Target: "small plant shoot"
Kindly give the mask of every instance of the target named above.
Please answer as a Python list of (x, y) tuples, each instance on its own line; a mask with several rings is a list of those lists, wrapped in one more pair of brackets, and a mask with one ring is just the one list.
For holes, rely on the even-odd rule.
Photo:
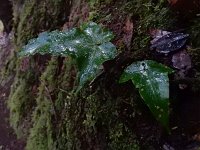
[(145, 103), (149, 108), (152, 113), (155, 117), (162, 125), (168, 129), (169, 119), (169, 83), (168, 74), (173, 72), (173, 70), (161, 64), (151, 60), (146, 60), (144, 61), (136, 62), (126, 68), (121, 77), (119, 82), (122, 83), (131, 80), (135, 86), (139, 89), (139, 92)]

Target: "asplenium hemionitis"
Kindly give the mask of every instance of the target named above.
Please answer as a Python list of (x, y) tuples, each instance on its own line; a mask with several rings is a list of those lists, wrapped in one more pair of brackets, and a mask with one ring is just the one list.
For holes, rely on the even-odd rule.
[[(60, 31), (56, 30), (51, 32), (45, 32), (41, 33), (38, 37), (29, 41), (28, 44), (23, 47), (19, 54), (21, 56), (28, 56), (33, 55), (37, 53), (42, 54), (49, 54), (57, 56), (71, 57), (75, 59), (78, 68), (79, 80), (79, 88), (83, 87), (83, 86), (87, 81), (91, 81), (95, 78), (102, 63), (106, 61), (114, 58), (117, 54), (116, 47), (110, 42), (114, 37), (113, 33), (93, 22), (89, 22), (81, 25), (80, 27), (74, 28), (70, 30), (64, 31)], [(147, 61), (136, 62), (129, 66), (124, 71), (120, 79), (120, 83), (125, 82), (131, 79), (133, 83), (139, 90), (141, 96), (148, 107), (157, 120), (164, 126), (168, 129), (169, 115), (169, 89), (168, 74), (173, 71), (169, 68), (152, 60), (145, 60)]]
[(139, 89), (139, 92), (144, 102), (149, 108), (152, 113), (157, 120), (168, 130), (169, 122), (169, 81), (168, 74), (172, 73), (173, 71), (172, 69), (154, 61), (150, 60), (144, 60), (146, 61), (142, 61), (136, 62), (127, 67), (121, 76), (120, 81), (118, 82), (122, 83), (131, 80), (134, 85)]
[(87, 81), (94, 79), (102, 63), (115, 57), (117, 53), (116, 48), (110, 41), (114, 37), (113, 33), (93, 22), (88, 22), (90, 23), (82, 24), (80, 27), (65, 31), (60, 31), (56, 30), (51, 32), (43, 32), (35, 39), (30, 40), (28, 44), (22, 48), (21, 53), (20, 51), (20, 56), (26, 56), (33, 55), (37, 53), (42, 54), (50, 54), (56, 56), (62, 56), (66, 57), (66, 56), (74, 58), (78, 67), (79, 75), (79, 83), (80, 87), (79, 88), (83, 86)]

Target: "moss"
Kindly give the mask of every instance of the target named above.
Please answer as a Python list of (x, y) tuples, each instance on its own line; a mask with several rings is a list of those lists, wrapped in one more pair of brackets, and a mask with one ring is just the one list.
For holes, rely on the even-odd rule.
[(200, 58), (199, 60), (200, 56), (200, 40), (199, 42), (200, 36), (200, 30), (199, 32), (200, 24), (200, 20), (199, 18), (195, 18), (191, 21), (190, 25), (190, 29), (189, 27), (188, 32), (190, 34), (190, 38), (191, 44), (190, 48), (188, 48), (188, 51), (190, 55), (192, 58), (193, 63), (196, 70), (197, 69), (200, 73)]
[(136, 138), (126, 126), (125, 127), (123, 123), (118, 122), (118, 123), (115, 124), (114, 127), (111, 128), (109, 134), (110, 141), (109, 144), (109, 149), (114, 150), (123, 150), (121, 149), (130, 150), (139, 150), (139, 148), (138, 144), (136, 140)]
[(190, 44), (188, 48), (187, 49), (189, 54), (190, 54), (192, 62), (194, 67), (198, 72), (195, 74), (199, 74), (200, 70), (199, 68), (200, 68), (200, 41), (199, 42), (200, 36), (200, 30), (199, 32), (200, 24), (200, 20), (199, 18), (196, 18), (192, 19), (189, 23), (189, 28), (187, 28), (187, 31), (190, 35), (190, 41), (189, 45)]
[[(35, 112), (28, 115), (32, 114), (32, 119), (33, 125), (31, 129), (28, 138), (26, 150), (37, 150), (56, 149), (60, 150), (71, 149), (139, 149), (137, 138), (133, 129), (137, 127), (133, 126), (137, 123), (137, 117), (142, 120), (141, 114), (135, 106), (135, 104), (140, 98), (137, 93), (133, 93), (133, 88), (129, 93), (127, 88), (124, 93), (118, 85), (108, 87), (120, 88), (118, 90), (108, 89), (104, 86), (100, 84), (93, 94), (90, 88), (86, 86), (79, 93), (74, 94), (72, 90), (76, 88), (76, 70), (71, 59), (53, 58), (48, 64), (39, 81), (38, 80), (39, 72), (32, 72), (32, 76), (25, 73), (21, 73), (18, 69), (18, 75), (13, 88), (10, 98), (9, 105), (11, 109), (11, 119), (15, 128), (18, 128), (23, 115), (30, 106), (30, 102), (37, 101), (33, 108)], [(113, 8), (117, 8), (119, 13), (124, 12), (118, 16), (122, 17), (126, 14), (130, 14), (136, 20), (134, 26), (134, 31), (133, 48), (138, 49), (148, 46), (149, 39), (148, 30), (152, 28), (157, 28), (168, 29), (172, 28), (175, 19), (171, 17), (171, 12), (167, 7), (167, 2), (151, 0), (130, 0), (126, 2), (122, 2), (124, 6), (118, 5), (116, 7), (114, 1), (108, 0), (109, 1), (91, 0), (89, 5), (93, 8), (90, 19), (112, 23), (112, 15), (109, 13), (102, 14), (104, 7), (102, 5), (113, 4)], [(58, 23), (50, 25), (52, 19), (48, 19), (46, 14), (44, 18), (40, 18), (46, 13), (46, 7), (56, 5), (56, 1), (51, 0), (48, 6), (42, 2), (38, 3), (26, 1), (21, 13), (16, 19), (15, 29), (17, 34), (16, 39), (17, 46), (21, 46), (22, 44), (42, 30), (48, 28), (53, 29)], [(31, 95), (31, 84), (35, 84), (35, 82), (40, 82), (38, 89), (37, 98)], [(124, 45), (119, 46), (119, 51), (124, 50)], [(58, 16), (57, 9), (53, 20)], [(194, 51), (196, 59), (199, 58)], [(30, 82), (34, 76), (35, 81)], [(76, 1), (77, 5), (82, 1)], [(148, 144), (152, 143), (148, 141), (144, 141)], [(193, 27), (199, 26), (198, 24)], [(58, 9), (61, 7), (55, 7)], [(25, 105), (27, 107), (21, 107)]]
[[(14, 84), (12, 86), (11, 93), (8, 102), (8, 106), (10, 110), (10, 123), (11, 125), (14, 129), (18, 137), (19, 138), (26, 137), (28, 133), (28, 130), (31, 124), (30, 120), (31, 120), (30, 116), (32, 113), (32, 108), (33, 108), (35, 104), (34, 97), (35, 96), (31, 95), (31, 86), (30, 88), (28, 83), (27, 85), (27, 79), (19, 79), (21, 80), (16, 80)], [(33, 82), (33, 77), (31, 72), (29, 72), (28, 75), (28, 80), (32, 79)]]
[[(117, 119), (120, 117), (118, 110), (123, 99), (124, 98), (118, 98), (116, 99), (109, 95), (109, 93), (103, 90), (98, 91), (94, 94), (91, 94), (89, 88), (85, 88), (77, 95), (71, 95), (74, 84), (71, 80), (75, 80), (70, 64), (64, 64), (59, 64), (58, 60), (54, 58), (50, 62), (40, 79), (41, 84), (38, 89), (39, 91), (36, 100), (36, 107), (34, 111), (32, 120), (33, 126), (30, 131), (28, 138), (26, 149), (30, 150), (37, 149), (41, 150), (50, 149), (137, 149), (137, 143), (133, 131), (125, 125), (124, 121)], [(43, 29), (43, 25), (39, 27), (35, 25), (41, 23), (36, 20), (36, 24), (30, 21), (26, 28), (25, 21), (29, 18), (31, 13), (37, 8), (35, 3), (29, 4), (27, 0), (24, 6), (27, 10), (22, 13), (20, 17), (20, 23), (16, 26), (17, 35), (16, 40), (17, 46), (19, 46), (37, 33), (39, 29)], [(18, 82), (17, 86), (21, 89), (31, 87), (27, 82), (31, 78), (26, 78), (23, 82)], [(40, 8), (36, 14), (36, 19), (41, 18), (37, 16), (42, 14), (44, 10), (44, 6), (40, 4)], [(140, 35), (145, 34), (147, 25), (140, 31), (136, 31)], [(103, 17), (105, 21), (109, 21), (111, 16), (112, 15), (107, 14)], [(21, 102), (27, 101), (27, 97), (22, 97)], [(11, 96), (19, 92), (15, 90)], [(37, 29), (37, 31), (32, 31), (31, 28)], [(151, 24), (148, 27), (157, 22), (156, 20)], [(22, 74), (16, 78), (22, 78)], [(62, 68), (62, 66), (68, 66), (70, 68), (66, 67)], [(28, 98), (31, 93), (27, 93)], [(100, 19), (103, 15), (99, 15)], [(132, 99), (128, 99), (129, 103)], [(106, 2), (104, 3), (110, 3), (111, 1)], [(142, 24), (142, 21), (137, 25)], [(21, 31), (21, 36), (18, 35)], [(155, 5), (150, 8), (153, 9)], [(34, 17), (31, 18), (35, 21)], [(44, 23), (44, 20), (40, 21)], [(22, 29), (23, 25), (25, 28)], [(30, 29), (30, 24), (32, 24)], [(155, 13), (154, 9), (153, 13)], [(26, 74), (24, 74), (25, 78)]]
[[(36, 149), (41, 150), (45, 150), (52, 149), (53, 146), (52, 131), (53, 133), (52, 129), (51, 118), (54, 112), (53, 111), (53, 105), (50, 100), (50, 99), (44, 96), (41, 96), (37, 98), (37, 106), (35, 111), (33, 114), (33, 123), (34, 121), (33, 127), (30, 131), (30, 134), (28, 138), (26, 149), (29, 150), (34, 150)], [(39, 90), (39, 95), (40, 93), (45, 91), (44, 87), (40, 89)]]
[[(175, 24), (177, 19), (174, 14), (170, 9), (168, 6), (168, 2), (166, 1), (150, 0), (127, 0), (126, 2), (114, 1), (108, 0), (110, 1), (105, 1), (91, 0), (90, 3), (91, 10), (90, 14), (89, 19), (97, 22), (107, 24), (111, 29), (112, 27), (114, 31), (117, 36), (124, 36), (120, 34), (122, 28), (119, 32), (119, 27), (114, 27), (116, 23), (121, 24), (125, 23), (125, 20), (127, 16), (131, 16), (133, 22), (133, 26), (134, 26), (132, 46), (135, 50), (150, 46), (149, 45), (150, 37), (149, 33), (151, 29), (156, 29), (171, 30), (175, 29), (174, 23)], [(121, 37), (117, 37), (118, 40), (118, 38), (123, 38)], [(114, 29), (117, 28), (118, 30)]]
[(108, 19), (106, 20), (112, 19), (111, 14), (106, 13), (108, 12), (103, 12), (101, 11), (102, 7), (107, 6), (105, 5), (109, 5), (114, 1), (112, 0), (89, 0), (88, 4), (89, 3), (90, 10), (89, 15), (89, 20), (96, 21), (94, 22), (98, 22), (102, 19)]
[(42, 1), (32, 0), (34, 1), (25, 0), (23, 4), (20, 0), (16, 1), (13, 1), (14, 9), (14, 13), (13, 11), (14, 17), (14, 24), (15, 38), (15, 42), (17, 46), (17, 48), (19, 48), (31, 38), (37, 35), (38, 33), (48, 29), (49, 30), (51, 30), (60, 27), (64, 22), (66, 18), (65, 18), (67, 13), (69, 13), (69, 9), (70, 5), (68, 1), (64, 0), (59, 0), (55, 1), (55, 0)]
[(102, 5), (110, 4), (110, 3), (114, 1), (112, 0), (89, 0), (88, 2), (90, 6), (90, 8), (95, 9)]
[[(34, 125), (31, 131), (27, 145), (27, 149), (47, 149), (47, 147), (51, 149), (60, 149), (58, 150), (70, 149), (138, 149), (138, 145), (134, 133), (119, 119), (120, 115), (119, 110), (123, 101), (127, 103), (132, 103), (132, 98), (123, 97), (113, 98), (107, 91), (99, 90), (92, 94), (88, 87), (83, 88), (78, 95), (74, 95), (71, 91), (73, 87), (69, 88), (71, 84), (72, 71), (68, 61), (62, 71), (66, 73), (62, 73), (57, 77), (51, 72), (57, 72), (55, 63), (53, 60), (48, 66), (41, 79), (42, 83), (39, 88), (40, 90), (37, 100), (37, 107), (34, 114)], [(45, 91), (44, 84), (49, 89), (52, 97), (53, 103)]]
[(124, 5), (122, 9), (126, 11), (127, 12), (132, 12), (132, 16), (135, 22), (134, 23), (135, 26), (133, 36), (134, 34), (133, 44), (133, 48), (135, 49), (139, 49), (145, 47), (147, 47), (150, 39), (149, 33), (150, 29), (157, 29), (168, 30), (173, 29), (176, 19), (173, 15), (173, 12), (168, 8), (167, 1), (141, 0), (130, 0), (129, 2)]
[[(16, 54), (21, 47), (25, 43), (31, 38), (35, 36), (39, 33), (45, 30), (50, 30), (61, 27), (66, 19), (67, 15), (70, 10), (70, 2), (66, 0), (54, 0), (42, 1), (32, 0), (34, 1), (26, 0), (13, 0), (13, 11), (14, 23), (13, 28), (15, 35), (14, 39), (15, 47), (15, 52), (11, 55), (7, 64), (4, 72), (4, 76), (11, 76), (14, 74), (16, 74), (12, 87), (12, 91), (10, 93), (9, 99), (9, 103), (8, 107), (11, 109), (10, 118), (11, 123), (18, 135), (22, 136), (26, 138), (28, 134), (28, 130), (31, 126), (30, 123), (32, 111), (35, 106), (35, 93), (34, 89), (37, 89), (38, 83), (38, 79), (41, 73), (40, 71), (36, 69), (39, 62), (35, 63), (33, 58), (28, 61), (31, 64), (23, 64), (23, 59), (18, 59)], [(43, 64), (39, 63), (44, 67), (46, 58), (43, 58)], [(25, 70), (21, 69), (25, 66)], [(36, 60), (40, 57), (38, 57), (34, 60)], [(24, 130), (24, 125), (26, 126)]]
[(53, 114), (55, 117), (55, 110), (51, 95), (51, 93), (54, 89), (55, 81), (54, 83), (55, 74), (57, 66), (57, 62), (54, 60), (52, 60), (41, 77), (41, 84), (39, 88), (38, 96), (36, 100), (37, 102), (37, 106), (33, 114), (33, 127), (30, 131), (30, 134), (28, 138), (26, 149), (29, 150), (34, 150), (36, 149), (41, 150), (45, 150), (52, 149), (53, 145), (53, 141), (52, 132), (53, 134), (52, 127), (52, 118)]
[(191, 57), (192, 62), (195, 69), (199, 72), (200, 72), (200, 68), (199, 70), (200, 66), (200, 59), (199, 61), (200, 55), (200, 48), (194, 48), (196, 47), (192, 48), (188, 48), (187, 50)]
[[(105, 146), (100, 148), (105, 149), (109, 149), (113, 150), (122, 149), (135, 149), (133, 150), (139, 149), (137, 141), (134, 133), (128, 128), (127, 127), (123, 121), (119, 119), (121, 115), (119, 111), (120, 107), (122, 101), (124, 101), (124, 97), (119, 97), (115, 99), (108, 93), (110, 92), (103, 91), (99, 90), (101, 91), (98, 91), (94, 94), (88, 96), (85, 103), (85, 118), (83, 122), (84, 125), (90, 138), (96, 138), (100, 140), (101, 141), (101, 145)], [(128, 100), (127, 102), (132, 99), (127, 99)], [(102, 96), (102, 92), (104, 93)], [(99, 133), (97, 132), (101, 132), (101, 134)], [(100, 137), (97, 136), (99, 135)]]
[[(65, 119), (66, 100), (68, 100), (65, 98), (70, 96), (70, 91), (72, 90), (74, 77), (73, 72), (73, 67), (70, 66), (74, 64), (73, 63), (70, 58), (67, 58), (65, 62), (63, 59), (52, 58), (47, 67), (45, 71), (42, 75), (40, 79), (41, 83), (38, 89), (39, 89), (38, 95), (36, 100), (37, 102), (37, 106), (33, 114), (33, 121), (34, 125), (30, 131), (30, 134), (28, 138), (26, 149), (29, 150), (33, 150), (37, 149), (41, 150), (50, 149), (65, 149), (66, 147), (65, 132), (62, 132), (66, 124)], [(70, 145), (67, 146), (70, 147)]]
[(191, 38), (192, 47), (196, 48), (200, 48), (200, 41), (197, 39), (200, 39), (200, 30), (199, 32), (200, 24), (200, 19), (198, 18), (194, 18), (191, 23), (190, 26), (188, 33), (189, 31)]

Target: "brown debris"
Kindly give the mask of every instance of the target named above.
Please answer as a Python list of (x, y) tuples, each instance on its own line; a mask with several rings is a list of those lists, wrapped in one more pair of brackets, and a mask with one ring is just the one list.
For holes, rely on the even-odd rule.
[(128, 49), (130, 49), (132, 39), (133, 31), (133, 23), (130, 17), (128, 17), (125, 22), (125, 25), (123, 29), (124, 33), (123, 40)]
[[(184, 79), (187, 75), (188, 74), (190, 69), (192, 68), (192, 64), (191, 59), (189, 55), (185, 49), (183, 50), (182, 50), (174, 54), (172, 58), (173, 67), (177, 69), (178, 69), (178, 71), (175, 76), (176, 79)], [(185, 84), (179, 84), (179, 88), (183, 90), (184, 89), (188, 86)]]
[(182, 70), (187, 70), (191, 69), (192, 65), (191, 59), (189, 55), (186, 50), (181, 50), (183, 51), (180, 51), (174, 54), (172, 58), (173, 67), (180, 70), (184, 69)]
[(172, 32), (165, 31), (158, 29), (153, 29), (151, 30), (150, 31), (150, 36), (154, 39), (149, 42), (152, 44), (154, 44), (157, 40), (166, 35)]

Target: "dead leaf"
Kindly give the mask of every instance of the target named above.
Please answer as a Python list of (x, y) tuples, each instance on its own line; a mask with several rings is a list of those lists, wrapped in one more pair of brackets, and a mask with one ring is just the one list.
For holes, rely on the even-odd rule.
[[(178, 69), (178, 71), (175, 75), (175, 79), (184, 79), (187, 75), (190, 69), (192, 68), (192, 64), (191, 59), (189, 55), (185, 49), (183, 50), (182, 50), (174, 54), (172, 58), (173, 67), (177, 69)], [(187, 85), (185, 84), (179, 84), (179, 88), (182, 89), (188, 88), (187, 87)]]
[(127, 47), (128, 48), (130, 48), (132, 39), (133, 31), (133, 23), (130, 17), (129, 16), (126, 20), (126, 21), (125, 25), (123, 29), (124, 33), (123, 40), (125, 44)]
[(173, 55), (172, 59), (173, 67), (180, 70), (187, 70), (191, 69), (192, 65), (191, 59), (189, 55), (186, 50), (182, 50), (178, 52)]
[(154, 39), (149, 42), (152, 44), (153, 44), (159, 39), (163, 37), (163, 36), (168, 34), (172, 32), (165, 31), (158, 29), (154, 29), (150, 30), (150, 36)]
[(156, 30), (149, 33), (155, 38), (151, 41), (151, 43), (150, 50), (156, 50), (158, 53), (167, 54), (171, 52), (177, 51), (178, 50), (185, 46), (185, 44), (189, 36), (189, 34), (178, 33), (176, 32), (171, 32), (159, 30)]
[(158, 38), (170, 33), (172, 32), (162, 30), (160, 29), (151, 29), (150, 32), (151, 37), (154, 38)]

